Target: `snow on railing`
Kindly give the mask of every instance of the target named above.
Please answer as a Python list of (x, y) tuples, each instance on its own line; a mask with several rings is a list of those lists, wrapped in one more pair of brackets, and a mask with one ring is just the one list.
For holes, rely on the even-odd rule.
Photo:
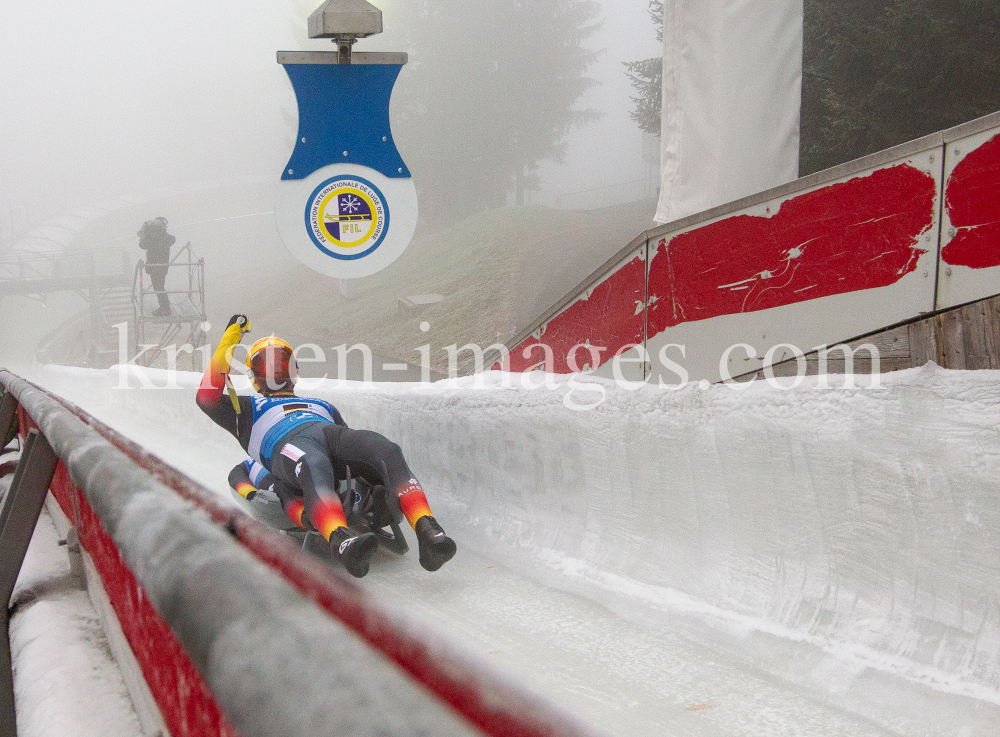
[(59, 459), (50, 488), (58, 504), (77, 529), (81, 547), (90, 556), (164, 720), (174, 737), (233, 735), (268, 737), (278, 734), (376, 735), (392, 734), (568, 736), (588, 733), (548, 704), (499, 679), (443, 645), (414, 632), (377, 607), (359, 588), (255, 521), (212, 500), (212, 493), (68, 402), (3, 369), (0, 379), (6, 395), (15, 397), (21, 434), (36, 430)]

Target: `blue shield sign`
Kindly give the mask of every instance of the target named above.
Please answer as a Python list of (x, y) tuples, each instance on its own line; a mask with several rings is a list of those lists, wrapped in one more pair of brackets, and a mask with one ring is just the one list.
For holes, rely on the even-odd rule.
[(278, 56), (292, 83), (298, 103), (299, 125), (295, 149), (281, 176), (275, 219), (284, 244), (298, 260), (318, 272), (336, 278), (357, 278), (373, 274), (395, 261), (410, 243), (417, 222), (417, 195), (408, 169), (394, 144), (389, 121), (389, 104), (394, 84), (406, 59), (405, 54), (355, 54), (351, 64), (339, 64), (336, 52), (279, 52)]

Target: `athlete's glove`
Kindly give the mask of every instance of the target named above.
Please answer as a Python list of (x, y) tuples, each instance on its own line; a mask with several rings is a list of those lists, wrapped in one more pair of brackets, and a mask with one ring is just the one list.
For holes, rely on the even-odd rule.
[(258, 491), (257, 489), (254, 489), (249, 492), (248, 492), (244, 498), (249, 502), (257, 495)]
[(227, 326), (227, 329), (235, 324), (239, 326), (241, 334), (251, 332), (251, 324), (249, 318), (243, 314), (238, 314), (232, 316)]

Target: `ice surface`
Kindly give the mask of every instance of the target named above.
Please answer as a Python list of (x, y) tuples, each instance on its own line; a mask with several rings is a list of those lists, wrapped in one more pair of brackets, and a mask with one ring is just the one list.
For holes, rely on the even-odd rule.
[[(790, 392), (768, 387), (630, 391), (602, 381), (597, 389), (524, 389), (520, 375), (422, 385), (326, 384), (299, 392), (330, 398), (352, 426), (378, 430), (400, 443), (443, 525), (459, 541), (459, 556), (435, 575), (421, 570), (414, 554), (398, 560), (382, 552), (363, 585), (390, 606), (442, 634), (602, 730), (618, 735), (996, 735), (1000, 717), (1000, 462), (1000, 372), (952, 372), (930, 367), (883, 376), (880, 388), (825, 388), (812, 378)], [(119, 373), (48, 367), (35, 378), (95, 414), (230, 500), (225, 476), (242, 455), (234, 440), (202, 416), (192, 400), (198, 377), (181, 374), (174, 389), (117, 388)], [(565, 403), (595, 400), (601, 391), (606, 399), (594, 410), (573, 412)], [(162, 386), (167, 376), (149, 371), (142, 378)]]
[[(295, 590), (291, 583), (239, 545), (227, 529), (211, 522), (207, 514), (180, 498), (49, 398), (14, 378), (10, 386), (65, 462), (68, 475), (81, 485), (92, 508), (143, 590), (136, 600), (129, 581), (114, 580), (125, 593), (132, 623), (148, 619), (147, 601), (168, 624), (234, 727), (245, 737), (273, 737), (277, 734), (373, 737), (388, 735), (472, 735), (472, 728), (387, 660), (372, 653), (357, 635)], [(197, 697), (203, 683), (165, 651), (167, 660), (175, 665), (166, 685)], [(159, 649), (171, 647), (156, 636), (155, 625), (152, 639), (131, 638), (138, 658), (155, 666), (163, 660)], [(116, 561), (105, 556), (96, 565), (115, 578)], [(206, 725), (217, 732), (211, 711), (195, 709)], [(94, 529), (84, 536), (90, 545)], [(99, 530), (95, 542), (103, 547)]]

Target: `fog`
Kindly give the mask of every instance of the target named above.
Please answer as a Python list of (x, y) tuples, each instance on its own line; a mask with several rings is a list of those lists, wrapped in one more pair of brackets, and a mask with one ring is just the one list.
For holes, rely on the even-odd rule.
[(294, 100), (272, 50), (292, 43), (290, 8), (264, 1), (160, 3), (101, 0), (83, 4), (58, 0), (48, 3), (4, 3), (0, 8), (0, 57), (4, 70), (0, 108), (0, 137), (5, 154), (0, 164), (5, 242), (64, 209), (131, 194), (155, 195), (156, 190), (190, 181), (274, 176), (289, 153), (289, 133), (280, 113), (281, 105), (294, 107)]
[[(280, 305), (272, 317), (276, 330), (307, 312), (313, 318), (295, 328), (309, 334), (312, 325), (338, 321), (337, 305), (370, 294), (394, 307), (398, 297), (432, 291), (452, 300), (437, 309), (465, 316), (441, 340), (510, 337), (650, 222), (657, 172), (642, 157), (642, 135), (629, 117), (631, 89), (621, 63), (661, 54), (645, 0), (600, 0), (592, 16), (601, 26), (579, 43), (597, 54), (581, 74), (595, 82), (575, 100), (574, 109), (597, 112), (600, 118), (565, 129), (557, 159), (537, 158), (524, 200), (531, 218), (553, 224), (552, 233), (594, 231), (593, 223), (607, 223), (607, 232), (554, 242), (529, 252), (510, 252), (514, 268), (498, 284), (520, 308), (506, 313), (500, 301), (472, 308), (453, 285), (439, 281), (445, 271), (462, 272), (463, 238), (470, 243), (485, 226), (494, 230), (485, 264), (494, 263), (524, 239), (515, 231), (503, 236), (504, 216), (482, 221), (505, 202), (453, 212), (434, 204), (434, 190), (470, 169), (497, 170), (501, 162), (447, 154), (415, 120), (422, 104), (414, 90), (439, 90), (450, 85), (433, 77), (435, 59), (448, 58), (448, 69), (475, 67), (476, 46), (417, 33), (405, 20), (420, 10), (430, 17), (450, 3), (381, 0), (386, 33), (357, 43), (356, 50), (404, 50), (411, 57), (396, 86), (391, 113), (399, 150), (411, 168), (421, 201), (421, 220), (408, 263), (348, 286), (308, 273), (289, 260), (269, 220), (270, 192), (290, 154), (295, 135), (296, 107), (290, 83), (275, 58), (276, 49), (332, 49), (331, 43), (306, 39), (304, 22), (319, 0), (222, 0), (212, 3), (97, 0), (84, 4), (55, 0), (45, 3), (3, 3), (0, 7), (0, 236), (0, 255), (31, 249), (123, 248), (138, 258), (135, 233), (142, 221), (162, 214), (170, 220), (170, 231), (206, 257), (209, 317), (217, 323), (242, 304), (249, 279), (286, 278), (311, 298), (290, 302), (265, 288), (253, 308)], [(38, 337), (86, 305), (72, 294), (3, 299), (3, 339), (32, 351)], [(472, 91), (458, 88), (432, 98), (450, 107), (432, 112), (462, 127)], [(539, 31), (526, 22), (491, 31), (501, 44), (534, 43)], [(530, 77), (516, 89), (519, 109), (528, 113), (544, 107), (549, 93), (532, 85)], [(446, 261), (429, 243), (448, 228), (451, 247)], [(611, 206), (625, 209), (575, 220), (570, 214)], [(349, 338), (362, 341), (381, 331), (377, 320)], [(479, 21), (463, 3), (463, 28), (478, 29)], [(466, 269), (488, 278), (481, 265), (469, 263)], [(516, 203), (512, 178), (505, 205)], [(467, 222), (466, 235), (453, 231)]]

